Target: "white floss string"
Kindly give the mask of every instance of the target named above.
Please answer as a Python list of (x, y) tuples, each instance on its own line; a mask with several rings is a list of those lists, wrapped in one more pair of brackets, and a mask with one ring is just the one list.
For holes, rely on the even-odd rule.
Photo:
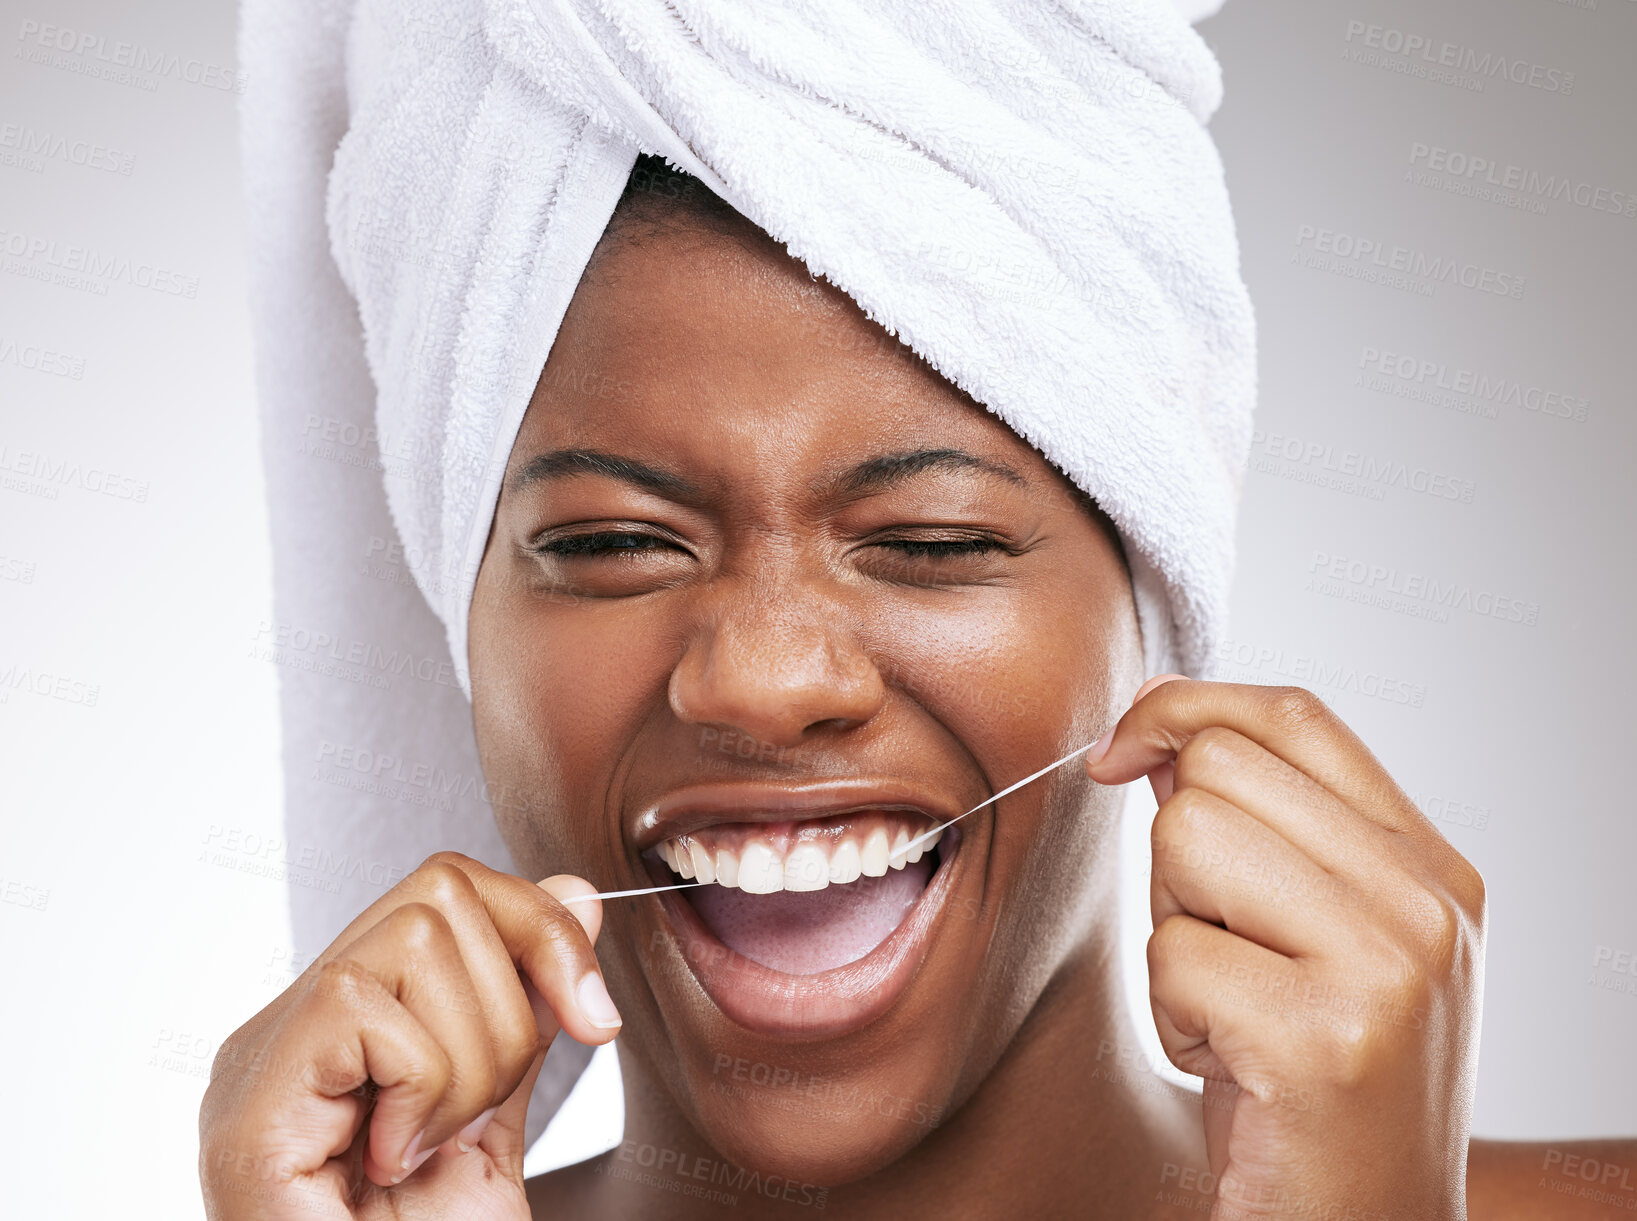
[[(968, 811), (916, 837), (892, 854), (895, 858), (908, 853), (911, 849), (941, 832), (957, 822), (1062, 766), (1090, 749), (1095, 742), (1086, 744), (990, 797)], [(608, 899), (637, 896), (713, 884), (695, 881), (678, 884), (574, 896), (561, 901), (569, 903), (592, 899)]]

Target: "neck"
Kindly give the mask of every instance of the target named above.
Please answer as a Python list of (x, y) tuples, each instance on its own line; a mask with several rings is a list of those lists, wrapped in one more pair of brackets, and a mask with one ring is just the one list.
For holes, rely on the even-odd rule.
[[(830, 1214), (871, 1220), (905, 1215), (1142, 1217), (1175, 1214), (1163, 1196), (1184, 1169), (1206, 1167), (1198, 1097), (1159, 1078), (1140, 1046), (1120, 980), (1112, 903), (1085, 926), (1096, 929), (1063, 964), (1032, 1009), (1005, 1053), (972, 1096), (901, 1159), (861, 1181), (824, 1189), (821, 1206)], [(626, 1104), (625, 1147), (683, 1151), (685, 1157), (722, 1160), (635, 1059), (622, 1054)], [(715, 1180), (739, 1183), (737, 1217), (790, 1216), (796, 1203), (813, 1203), (817, 1188), (795, 1184), (785, 1193), (735, 1169)], [(719, 1218), (721, 1199), (690, 1200), (685, 1196), (666, 1201), (667, 1216)]]

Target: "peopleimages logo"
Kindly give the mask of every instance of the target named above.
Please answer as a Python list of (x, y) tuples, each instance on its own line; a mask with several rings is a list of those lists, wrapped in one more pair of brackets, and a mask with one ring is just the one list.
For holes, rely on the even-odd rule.
[(83, 284), (96, 287), (101, 295), (106, 295), (106, 281), (125, 282), (137, 287), (191, 299), (198, 297), (199, 277), (124, 256), (104, 253), (93, 248), (13, 231), (0, 230), (0, 253), (30, 262), (26, 264), (8, 265), (7, 270), (17, 274), (28, 274), (29, 263), (38, 263), (64, 274), (85, 277)]
[(1352, 19), (1347, 22), (1345, 40), (1352, 51), (1367, 50), (1404, 58), (1421, 76), (1431, 67), (1472, 74), (1480, 88), (1486, 79), (1502, 79), (1514, 84), (1564, 96), (1572, 95), (1576, 74), (1550, 66), (1433, 38), (1398, 28)]
[(1582, 422), (1589, 417), (1590, 399), (1526, 383), (1515, 378), (1493, 375), (1439, 361), (1366, 345), (1359, 360), (1357, 384), (1370, 388), (1396, 392), (1393, 387), (1380, 384), (1377, 379), (1391, 379), (1405, 385), (1446, 392), (1492, 408), (1511, 407), (1542, 416)]
[(1385, 459), (1358, 451), (1275, 431), (1257, 429), (1253, 431), (1252, 455), (1274, 458), (1382, 488), (1395, 488), (1462, 503), (1472, 503), (1476, 487), (1471, 481), (1423, 466), (1410, 464), (1396, 459)]
[(1440, 613), (1443, 623), (1450, 611), (1463, 611), (1483, 617), (1530, 626), (1538, 624), (1539, 603), (1476, 588), (1472, 585), (1315, 550), (1308, 569), (1310, 590), (1385, 609), (1398, 609), (1397, 600)]
[(150, 486), (147, 481), (69, 459), (55, 457), (38, 451), (14, 450), (0, 443), (0, 474), (13, 473), (38, 481), (49, 488), (68, 487), (144, 504), (149, 496)]
[(1516, 300), (1523, 297), (1525, 281), (1521, 276), (1455, 258), (1382, 242), (1375, 239), (1308, 224), (1300, 225), (1292, 261), (1323, 270), (1339, 271), (1352, 277), (1391, 283), (1394, 276), (1420, 282), (1429, 291), (1439, 283), (1449, 283), (1491, 295), (1504, 296)]
[(84, 357), (64, 353), (35, 344), (20, 343), (14, 339), (0, 335), (0, 364), (8, 364), (18, 368), (74, 380), (83, 380), (86, 364)]
[[(1502, 164), (1488, 158), (1417, 141), (1411, 145), (1409, 174), (1414, 175), (1416, 169), (1460, 183), (1478, 184), (1539, 199), (1566, 203), (1589, 210), (1637, 218), (1637, 193), (1615, 190), (1567, 175), (1547, 174), (1511, 163)], [(1430, 179), (1422, 185), (1442, 185), (1437, 181)]]
[(82, 139), (70, 139), (59, 134), (13, 123), (0, 124), (0, 149), (12, 150), (24, 157), (57, 160), (87, 168), (130, 176), (134, 167), (134, 155)]
[(141, 44), (120, 40), (111, 41), (104, 36), (25, 18), (19, 26), (18, 40), (23, 44), (18, 56), (38, 62), (40, 56), (54, 53), (158, 78), (168, 78), (207, 88), (242, 94), (246, 86), (245, 74), (229, 67), (152, 49)]

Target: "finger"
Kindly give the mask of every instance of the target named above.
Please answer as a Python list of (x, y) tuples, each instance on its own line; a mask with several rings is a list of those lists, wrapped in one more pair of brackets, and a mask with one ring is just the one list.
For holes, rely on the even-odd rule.
[(1312, 693), (1300, 688), (1173, 680), (1152, 687), (1124, 715), (1087, 769), (1091, 778), (1102, 784), (1124, 784), (1172, 760), (1190, 738), (1211, 725), (1232, 729), (1282, 759), (1360, 813), (1394, 829), (1408, 829), (1418, 814), (1365, 745)]
[(584, 898), (571, 904), (565, 901), (578, 896), (588, 896), (596, 893), (595, 887), (585, 880), (574, 875), (554, 875), (538, 882), (538, 886), (564, 904), (582, 926), (590, 943), (594, 946), (598, 937), (602, 920), (602, 903), (600, 899)]
[(1345, 887), (1292, 844), (1237, 807), (1204, 790), (1188, 787), (1178, 789), (1160, 808), (1152, 825), (1151, 915), (1155, 929), (1173, 915), (1189, 914), (1286, 956), (1305, 958), (1346, 937)]
[(494, 1065), (492, 1093), (461, 1119), (456, 1136), (467, 1132), (461, 1143), (468, 1146), (477, 1143), (467, 1128), (480, 1133), (484, 1115), (511, 1095), (537, 1053), (554, 1038), (559, 1026), (554, 1016), (543, 1025), (532, 1007), (522, 976), (494, 922), (483, 897), (462, 864), (470, 858), (441, 853), (433, 856), (407, 881), (406, 894), (416, 894), (443, 914), (453, 931), (480, 1007)]
[[(1161, 804), (1170, 798), (1175, 789), (1175, 770), (1173, 762), (1164, 762), (1146, 774), (1157, 804)], [(1187, 676), (1178, 674), (1164, 674), (1147, 679), (1133, 697), (1133, 705), (1157, 687), (1171, 681), (1187, 681)]]
[[(597, 1046), (616, 1037), (620, 1017), (610, 1001), (602, 1005), (597, 993), (607, 996), (588, 933), (596, 924), (580, 922), (582, 918), (600, 923), (600, 901), (578, 902), (566, 907), (551, 891), (512, 875), (501, 873), (459, 853), (443, 852), (431, 857), (412, 878), (432, 869), (452, 868), (465, 877), (482, 908), (482, 920), (498, 939), (504, 958), (536, 991), (531, 995), (525, 986), (523, 996), (542, 1039), (549, 1042), (561, 1027), (579, 1042)], [(416, 893), (407, 879), (351, 923), (319, 962), (335, 956)], [(580, 886), (584, 893), (596, 893), (589, 883), (568, 874), (545, 880), (558, 888)], [(502, 992), (498, 965), (485, 976), (492, 989)], [(452, 900), (461, 887), (449, 883), (440, 902)], [(469, 923), (459, 920), (456, 934), (471, 932)], [(481, 962), (486, 958), (474, 949), (471, 959)], [(509, 1022), (516, 1022), (510, 1007), (504, 1010)], [(600, 1005), (595, 1011), (587, 1011), (586, 1004)], [(586, 981), (594, 973), (595, 984)]]
[[(600, 903), (577, 903), (567, 907), (548, 888), (488, 868), (478, 861), (452, 854), (442, 854), (470, 877), (509, 956), (532, 985), (558, 1025), (582, 1044), (599, 1045), (616, 1038), (622, 1020), (606, 988), (582, 914), (600, 921), (600, 911), (593, 917), (572, 909), (600, 907)], [(587, 882), (564, 875), (546, 880), (559, 888)]]
[[(1167, 761), (1146, 774), (1157, 804), (1163, 804), (1172, 794), (1174, 786), (1172, 765)], [(1114, 728), (1110, 728), (1100, 740), (1094, 744), (1083, 763), (1088, 775), (1092, 775), (1094, 764), (1103, 757), (1114, 734)], [(1187, 676), (1178, 674), (1166, 674), (1147, 679), (1132, 698), (1133, 705), (1142, 699), (1146, 694), (1158, 686), (1171, 681), (1186, 680)]]
[[(424, 1010), (406, 995), (411, 1010), (424, 1018), (438, 1039), (451, 1038), (449, 1006), (456, 1006), (475, 1023), (486, 1046), (455, 1057), (456, 1086), (429, 1119), (415, 1158), (440, 1145), (452, 1154), (474, 1147), (500, 1102), (511, 1096), (536, 1055), (557, 1033), (560, 1023), (545, 1005), (537, 1014), (517, 968), (477, 889), (460, 863), (469, 859), (452, 853), (436, 853), (349, 927), (326, 954), (356, 957), (363, 945), (379, 945), (378, 930), (396, 920), (407, 907), (422, 906), (439, 913), (453, 937), (453, 947), (441, 944), (425, 963), (403, 946), (381, 952), (408, 956), (407, 970), (434, 1007)], [(377, 970), (383, 965), (371, 957), (368, 965)], [(487, 1081), (487, 1092), (474, 1088)]]
[(347, 957), (375, 976), (434, 1038), (451, 1067), (443, 1091), (424, 1112), (405, 1111), (402, 1123), (413, 1123), (413, 1132), (396, 1163), (386, 1159), (399, 1149), (394, 1123), (381, 1131), (379, 1102), (372, 1120), (368, 1154), (389, 1171), (412, 1173), (443, 1144), (490, 1107), (497, 1091), (494, 1042), (474, 983), (463, 959), (457, 938), (443, 912), (427, 903), (411, 902), (401, 906), (350, 948)]
[(1150, 999), (1160, 1040), (1169, 1059), (1181, 1070), (1212, 1080), (1286, 1080), (1290, 1069), (1282, 1060), (1282, 1050), (1299, 1048), (1287, 1021), (1290, 998), (1300, 993), (1305, 976), (1297, 962), (1195, 917), (1183, 914), (1167, 917), (1148, 940)]
[[(1383, 848), (1391, 850), (1396, 828), (1391, 831), (1345, 804), (1331, 791), (1237, 731), (1212, 725), (1191, 736), (1178, 753), (1175, 768), (1177, 783), (1209, 792), (1236, 806), (1302, 850), (1326, 870), (1343, 877), (1358, 878), (1380, 869)], [(1405, 825), (1425, 831), (1432, 828), (1419, 811), (1412, 811)]]
[(1149, 692), (1166, 683), (1176, 681), (1189, 681), (1187, 674), (1168, 673), (1148, 678), (1140, 687), (1131, 700), (1133, 705), (1144, 698)]
[[(351, 959), (334, 959), (312, 975), (304, 995), (286, 1013), (268, 1057), (272, 1084), (258, 1104), (242, 1110), (243, 1123), (267, 1142), (278, 1143), (277, 1130), (305, 1130), (326, 1147), (298, 1169), (311, 1174), (352, 1145), (364, 1114), (361, 1099), (354, 1092), (372, 1081), (378, 1090), (369, 1120), (370, 1131), (364, 1171), (378, 1186), (388, 1186), (404, 1178), (416, 1154), (405, 1155), (448, 1086), (455, 1070), (439, 1041), (394, 993), (401, 980), (390, 969), (384, 976)], [(307, 1097), (290, 1101), (291, 1088)]]
[[(538, 1032), (538, 1045), (530, 1047), (530, 1061), (514, 1077), (509, 1067), (500, 1072), (500, 1093), (488, 1109), (471, 1119), (461, 1131), (444, 1143), (446, 1151), (463, 1154), (480, 1145), (498, 1160), (513, 1150), (503, 1138), (513, 1134), (520, 1143), (528, 1099), (542, 1066), (548, 1046), (560, 1027), (555, 1015), (533, 985), (510, 968), (510, 980), (518, 986), (520, 1000), (532, 1031)], [(537, 884), (560, 902), (576, 895), (596, 893), (588, 881), (573, 875), (553, 875)], [(564, 906), (576, 917), (593, 946), (601, 927), (601, 901), (588, 900)], [(504, 949), (492, 924), (485, 920), (486, 929), (499, 948)], [(515, 1123), (507, 1122), (511, 1111), (516, 1111)], [(518, 1158), (525, 1151), (518, 1145)], [(514, 966), (507, 957), (507, 968)], [(486, 1134), (500, 1140), (486, 1139)]]

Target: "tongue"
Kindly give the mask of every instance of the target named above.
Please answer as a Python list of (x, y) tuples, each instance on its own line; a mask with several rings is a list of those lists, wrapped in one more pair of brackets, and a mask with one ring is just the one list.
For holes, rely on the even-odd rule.
[(914, 905), (930, 878), (933, 863), (929, 856), (879, 877), (864, 877), (854, 882), (813, 891), (752, 894), (733, 888), (709, 884), (685, 892), (705, 926), (730, 948), (750, 959), (777, 971), (799, 975), (815, 974), (862, 958), (888, 937)]

